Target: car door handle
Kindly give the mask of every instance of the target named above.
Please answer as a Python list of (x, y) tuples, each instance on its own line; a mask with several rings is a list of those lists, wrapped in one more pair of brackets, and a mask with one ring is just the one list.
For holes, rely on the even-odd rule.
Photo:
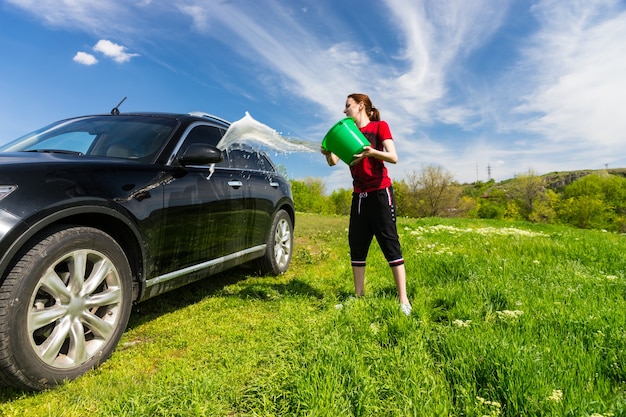
[(237, 180), (238, 181), (229, 181), (228, 184), (231, 187), (236, 189), (242, 187), (243, 183), (242, 182)]
[(279, 183), (274, 181), (270, 181), (269, 185), (274, 188), (278, 188), (279, 187)]

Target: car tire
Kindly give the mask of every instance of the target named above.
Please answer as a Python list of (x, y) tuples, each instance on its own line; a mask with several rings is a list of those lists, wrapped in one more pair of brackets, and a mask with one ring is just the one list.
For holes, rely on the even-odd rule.
[(76, 226), (69, 226), (49, 231), (33, 242), (9, 271), (0, 287), (0, 384), (21, 389), (40, 390), (52, 387), (64, 381), (76, 378), (108, 359), (125, 331), (130, 313), (132, 300), (132, 280), (130, 266), (123, 250), (113, 238), (98, 229)]
[(287, 270), (291, 260), (293, 247), (293, 223), (291, 218), (287, 212), (281, 209), (275, 215), (272, 222), (264, 256), (260, 258), (257, 264), (261, 274), (266, 274), (279, 275), (283, 273)]

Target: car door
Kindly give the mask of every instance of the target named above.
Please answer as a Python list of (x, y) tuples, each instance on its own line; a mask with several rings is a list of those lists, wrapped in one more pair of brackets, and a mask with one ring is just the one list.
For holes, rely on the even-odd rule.
[[(190, 267), (234, 253), (240, 249), (239, 236), (243, 214), (241, 205), (243, 189), (230, 169), (226, 153), (224, 162), (215, 164), (181, 167), (176, 170), (171, 181), (164, 188), (164, 204), (165, 208), (163, 249), (161, 252), (160, 261), (164, 271), (172, 271)], [(191, 127), (176, 155), (182, 155), (191, 144), (199, 143), (216, 145), (224, 132), (220, 127), (203, 124), (196, 124)]]
[(282, 195), (278, 183), (273, 179), (276, 175), (272, 165), (263, 153), (247, 147), (242, 147), (230, 150), (230, 164), (238, 170), (244, 186), (244, 199), (245, 221), (248, 226), (245, 235), (247, 247), (252, 247), (266, 243), (267, 235), (271, 226), (271, 217), (277, 202)]

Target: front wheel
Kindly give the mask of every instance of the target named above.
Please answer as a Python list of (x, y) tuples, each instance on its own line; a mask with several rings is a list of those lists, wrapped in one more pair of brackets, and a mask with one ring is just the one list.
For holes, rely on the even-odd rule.
[(76, 378), (105, 361), (112, 353), (126, 328), (131, 308), (132, 278), (128, 261), (122, 249), (113, 238), (97, 229), (86, 227), (67, 227), (55, 230), (35, 241), (9, 272), (0, 288), (0, 377), (3, 384), (21, 389), (41, 390), (51, 387), (65, 380)]
[(290, 216), (286, 211), (281, 209), (276, 214), (273, 219), (270, 231), (265, 254), (258, 262), (258, 266), (262, 274), (269, 274), (278, 275), (284, 273), (288, 268), (292, 256), (293, 244), (293, 223)]

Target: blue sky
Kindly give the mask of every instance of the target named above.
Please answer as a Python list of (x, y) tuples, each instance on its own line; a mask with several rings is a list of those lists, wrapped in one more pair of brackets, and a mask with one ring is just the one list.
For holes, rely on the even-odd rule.
[[(283, 135), (317, 143), (341, 117), (347, 93), (366, 92), (390, 125), (401, 160), (389, 168), (393, 178), (400, 180), (428, 165), (439, 165), (461, 182), (485, 181), (490, 177), (499, 181), (532, 171), (538, 174), (566, 170), (626, 167), (626, 0), (261, 0), (0, 0), (0, 144), (63, 117), (108, 112), (125, 96), (121, 111), (209, 112), (235, 122), (247, 113)], [(285, 166), (291, 178), (319, 177), (325, 181), (328, 190), (352, 187), (347, 166), (327, 167), (320, 153), (293, 153), (275, 155), (274, 159)]]

